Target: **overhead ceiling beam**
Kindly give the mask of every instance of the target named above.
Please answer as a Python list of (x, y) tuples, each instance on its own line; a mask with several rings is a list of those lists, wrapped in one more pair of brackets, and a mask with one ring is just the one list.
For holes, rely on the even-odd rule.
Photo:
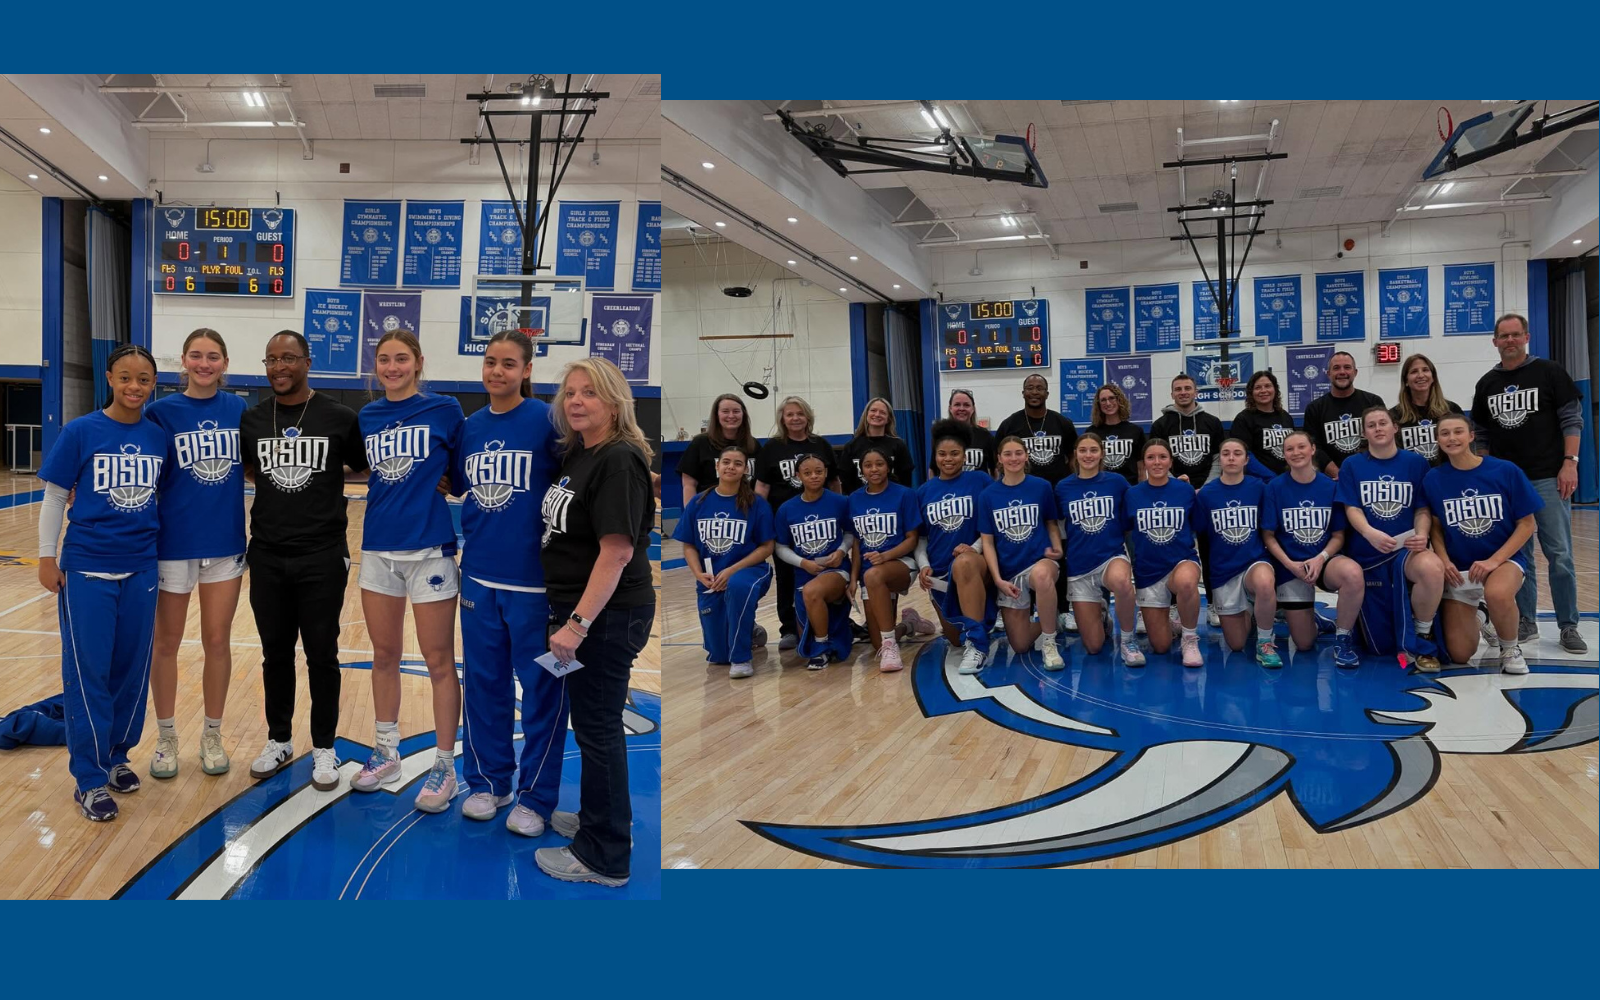
[(949, 218), (938, 218), (910, 221), (895, 221), (890, 224), (896, 227), (912, 227), (942, 224), (961, 223), (973, 221), (1000, 221), (1006, 218), (1020, 219), (1034, 217), (1037, 213), (1030, 210), (989, 214), (982, 214)]
[(190, 86), (157, 85), (147, 86), (102, 86), (98, 88), (99, 92), (107, 94), (130, 93), (175, 94), (216, 94), (223, 95), (247, 92), (267, 94), (272, 93), (290, 93), (292, 89), (289, 85), (261, 85), (244, 84), (231, 86), (204, 85)]
[[(819, 109), (810, 111), (785, 111), (792, 118), (821, 118), (868, 113), (908, 110), (922, 111), (922, 101), (893, 101)], [(781, 120), (777, 113), (763, 115), (764, 120), (771, 121)]]
[(271, 127), (294, 128), (298, 129), (304, 126), (305, 122), (297, 121), (200, 121), (177, 119), (139, 119), (129, 123), (134, 127), (154, 129), (225, 128)]

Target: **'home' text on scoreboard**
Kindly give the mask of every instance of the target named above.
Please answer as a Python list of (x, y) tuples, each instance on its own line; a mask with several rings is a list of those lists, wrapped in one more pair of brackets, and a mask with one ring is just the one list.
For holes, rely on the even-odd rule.
[(155, 209), (155, 225), (159, 235), (154, 288), (156, 294), (261, 296), (271, 298), (293, 298), (294, 210), (277, 208), (187, 207), (163, 206)]
[(942, 324), (942, 368), (946, 371), (1033, 368), (1048, 368), (1049, 362), (1048, 302), (1040, 299), (962, 303), (941, 303), (939, 307)]

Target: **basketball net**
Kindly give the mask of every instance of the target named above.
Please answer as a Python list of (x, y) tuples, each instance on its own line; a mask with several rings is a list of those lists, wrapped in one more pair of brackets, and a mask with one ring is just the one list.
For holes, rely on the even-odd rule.
[(547, 332), (542, 328), (527, 328), (518, 328), (519, 332), (526, 336), (531, 340), (541, 339)]

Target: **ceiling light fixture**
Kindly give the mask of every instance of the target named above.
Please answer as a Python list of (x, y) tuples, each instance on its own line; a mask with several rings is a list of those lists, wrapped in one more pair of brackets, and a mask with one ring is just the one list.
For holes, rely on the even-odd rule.
[(1441, 196), (1449, 193), (1455, 185), (1454, 181), (1444, 182), (1436, 191), (1435, 194)]
[(898, 284), (893, 284), (895, 285), (892, 285), (893, 290), (898, 290), (902, 287)]
[(726, 223), (722, 221), (718, 221), (713, 224), (718, 228), (726, 228)]
[(39, 180), (39, 175), (31, 173), (27, 175), (29, 180)]
[(938, 126), (932, 114), (925, 107), (920, 110), (921, 115), (929, 127), (937, 128)]
[(47, 135), (51, 134), (51, 129), (47, 127), (39, 127), (39, 133)]
[(709, 170), (714, 169), (715, 165), (712, 161), (703, 161), (701, 165), (705, 169)]
[(845, 287), (841, 287), (840, 286), (839, 290), (840, 294), (847, 293), (847, 289)]
[(787, 220), (789, 223), (794, 224), (798, 223), (798, 218), (794, 217), (788, 217)]
[(859, 260), (859, 257), (856, 255), (850, 255), (849, 258), (850, 261), (854, 262)]
[(108, 175), (98, 175), (98, 179), (103, 182), (109, 181)]
[[(1578, 245), (1583, 243), (1583, 241), (1580, 237), (1580, 239), (1576, 239), (1572, 240), (1573, 245)], [(31, 178), (34, 175), (30, 175)]]
[(797, 261), (791, 259), (786, 261), (788, 266), (797, 266)]

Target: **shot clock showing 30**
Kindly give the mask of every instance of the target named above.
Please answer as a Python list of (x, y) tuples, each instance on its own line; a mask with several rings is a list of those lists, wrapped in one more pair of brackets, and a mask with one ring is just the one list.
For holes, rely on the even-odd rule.
[(294, 210), (278, 208), (190, 207), (168, 206), (158, 208), (154, 215), (159, 234), (154, 290), (157, 294), (262, 296), (272, 298), (293, 298)]
[(1049, 367), (1049, 339), (1048, 302), (1042, 299), (939, 304), (942, 327), (942, 367), (945, 371), (1040, 368)]

